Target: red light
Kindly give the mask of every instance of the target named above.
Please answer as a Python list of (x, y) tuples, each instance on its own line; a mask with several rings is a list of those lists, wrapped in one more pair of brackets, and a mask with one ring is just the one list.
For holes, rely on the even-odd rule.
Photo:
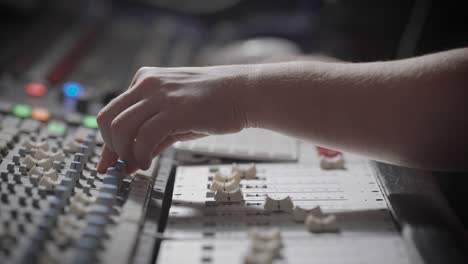
[(320, 156), (331, 157), (335, 157), (341, 154), (341, 152), (324, 148), (322, 147), (317, 146), (317, 151), (319, 155)]
[(26, 87), (26, 91), (28, 95), (36, 97), (40, 97), (46, 94), (47, 92), (47, 88), (44, 84), (36, 82), (29, 82)]

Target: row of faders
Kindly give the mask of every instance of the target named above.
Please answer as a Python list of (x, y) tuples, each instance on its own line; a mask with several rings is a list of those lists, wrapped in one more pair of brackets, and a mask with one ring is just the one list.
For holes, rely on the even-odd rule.
[(41, 121), (33, 119), (30, 114), (18, 115), (13, 111), (0, 116), (0, 263), (94, 263), (103, 262), (124, 263), (131, 258), (133, 244), (137, 239), (153, 179), (156, 161), (148, 171), (140, 171), (132, 175), (125, 174), (125, 162), (119, 161), (103, 175), (96, 172), (96, 167), (102, 148), (103, 142), (94, 121), (86, 120), (88, 127), (64, 121)]
[[(257, 164), (197, 166), (179, 166), (176, 173), (172, 201), (164, 236), (158, 256), (159, 263), (171, 264), (192, 263), (244, 263), (248, 264), (299, 263), (411, 263), (410, 254), (393, 222), (382, 193), (377, 184), (371, 165), (367, 160), (344, 153), (318, 152), (307, 164), (278, 164), (263, 163)], [(326, 157), (327, 161), (327, 166), (321, 165)]]

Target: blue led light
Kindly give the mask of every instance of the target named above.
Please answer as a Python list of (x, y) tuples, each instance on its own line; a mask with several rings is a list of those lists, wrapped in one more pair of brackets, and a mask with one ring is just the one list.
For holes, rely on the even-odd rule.
[(68, 82), (63, 85), (63, 90), (64, 94), (66, 97), (75, 98), (79, 98), (82, 93), (84, 88), (83, 87), (81, 84), (74, 82)]

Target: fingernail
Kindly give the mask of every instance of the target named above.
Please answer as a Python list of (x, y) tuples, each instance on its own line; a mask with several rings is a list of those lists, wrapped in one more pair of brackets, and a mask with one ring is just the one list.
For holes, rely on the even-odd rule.
[(97, 166), (96, 170), (100, 173), (101, 173), (101, 174), (106, 172), (107, 167), (103, 161), (101, 160), (100, 160)]

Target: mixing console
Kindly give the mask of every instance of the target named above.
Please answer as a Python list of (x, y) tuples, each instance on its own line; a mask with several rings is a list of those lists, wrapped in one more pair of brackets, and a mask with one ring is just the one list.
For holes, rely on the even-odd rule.
[(1, 203), (0, 218), (0, 263), (87, 263), (101, 261), (105, 263), (129, 262), (137, 244), (145, 219), (145, 213), (153, 186), (164, 190), (164, 176), (158, 178), (159, 184), (154, 184), (158, 159), (154, 160), (150, 169), (129, 175), (125, 174), (125, 162), (119, 161), (103, 175), (96, 172), (96, 167), (103, 142), (96, 128), (96, 121), (91, 117), (85, 117), (82, 124), (57, 120), (46, 122), (35, 120), (35, 110), (25, 105), (17, 105), (8, 113), (4, 107), (0, 118), (0, 151), (1, 155), (0, 170), (1, 177), (0, 182)]
[(384, 259), (384, 263), (409, 263), (414, 260), (395, 226), (369, 162), (361, 158), (317, 147), (307, 162), (275, 164), (271, 163), (198, 166), (178, 166), (173, 180), (169, 176), (174, 156), (156, 158), (148, 171), (138, 171), (131, 175), (125, 174), (125, 162), (119, 161), (102, 176), (95, 169), (103, 143), (93, 115), (61, 119), (43, 110), (24, 105), (13, 105), (3, 102), (1, 106), (0, 129), (0, 191), (1, 195), (0, 226), (0, 256), (3, 263), (99, 263), (149, 263), (155, 259), (160, 263), (308, 263), (308, 258), (312, 253), (316, 263), (372, 263)]

